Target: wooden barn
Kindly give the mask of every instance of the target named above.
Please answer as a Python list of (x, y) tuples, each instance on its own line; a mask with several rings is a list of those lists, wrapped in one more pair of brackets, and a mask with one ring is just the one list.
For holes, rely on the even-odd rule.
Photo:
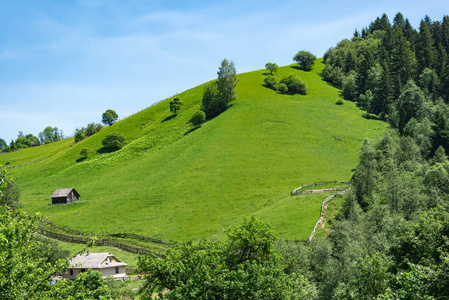
[(73, 188), (68, 188), (66, 189), (59, 189), (54, 192), (51, 197), (52, 199), (52, 204), (58, 204), (69, 203), (79, 201), (79, 197), (80, 197), (79, 193)]

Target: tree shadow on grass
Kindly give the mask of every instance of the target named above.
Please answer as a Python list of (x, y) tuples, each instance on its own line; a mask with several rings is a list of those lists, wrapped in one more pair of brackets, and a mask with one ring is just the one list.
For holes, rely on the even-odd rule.
[(86, 157), (81, 157), (76, 160), (77, 163), (82, 162), (88, 158)]
[(162, 123), (170, 120), (176, 117), (177, 115), (178, 114), (175, 114), (171, 115), (167, 117), (163, 120), (160, 122)]
[(302, 67), (297, 65), (292, 65), (294, 66), (289, 66), (293, 69), (298, 70), (306, 72), (309, 72), (313, 70), (313, 65), (312, 68), (308, 69), (306, 69)]
[(97, 151), (98, 154), (104, 154), (114, 152), (120, 149), (112, 149), (108, 147), (103, 147), (98, 150)]
[(184, 133), (184, 137), (185, 136), (191, 133), (192, 132), (196, 131), (197, 129), (201, 128), (201, 125), (197, 125), (199, 126), (196, 126), (190, 129)]

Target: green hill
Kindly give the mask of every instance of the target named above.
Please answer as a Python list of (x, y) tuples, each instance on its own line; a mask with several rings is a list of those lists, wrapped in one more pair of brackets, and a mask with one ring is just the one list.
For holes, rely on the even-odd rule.
[[(304, 72), (293, 66), (280, 67), (277, 77), (281, 78), (292, 73), (297, 73), (308, 86), (308, 96), (281, 95), (263, 86), (265, 69), (238, 75), (237, 98), (227, 111), (195, 130), (189, 122), (190, 117), (200, 108), (203, 85), (177, 95), (183, 104), (179, 115), (171, 118), (168, 99), (119, 122), (76, 144), (70, 139), (52, 144), (0, 155), (0, 164), (12, 166), (11, 173), (21, 189), (23, 210), (30, 214), (38, 212), (59, 225), (66, 225), (80, 230), (141, 233), (166, 240), (186, 240), (202, 238), (221, 238), (223, 230), (248, 215), (255, 214), (271, 224), (282, 237), (304, 239), (308, 237), (319, 215), (322, 195), (291, 197), (289, 192), (304, 183), (326, 180), (349, 180), (362, 142), (365, 137), (376, 138), (386, 130), (386, 123), (362, 118), (362, 112), (351, 102), (335, 105), (340, 92), (320, 79), (323, 64), (319, 60), (311, 72)], [(51, 205), (50, 196), (56, 188), (75, 187), (81, 195), (80, 202), (67, 205)], [(115, 153), (101, 153), (101, 141), (108, 133), (117, 132), (126, 136), (127, 145)], [(83, 147), (92, 151), (88, 159), (81, 161), (79, 153)]]

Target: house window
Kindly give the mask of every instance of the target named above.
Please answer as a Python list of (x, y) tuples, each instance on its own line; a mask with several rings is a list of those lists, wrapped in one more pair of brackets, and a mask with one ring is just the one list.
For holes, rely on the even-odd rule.
[(79, 272), (83, 273), (81, 272), (86, 272), (86, 270), (85, 269), (81, 269), (82, 270)]
[(69, 271), (69, 275), (72, 276), (73, 276), (73, 269), (70, 269)]
[(115, 267), (115, 274), (118, 274), (119, 272), (119, 267)]

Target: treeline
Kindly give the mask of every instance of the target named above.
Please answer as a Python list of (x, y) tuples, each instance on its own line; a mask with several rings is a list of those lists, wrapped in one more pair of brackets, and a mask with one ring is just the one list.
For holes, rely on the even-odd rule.
[(19, 131), (18, 136), (16, 140), (11, 140), (9, 146), (4, 140), (0, 138), (0, 152), (10, 152), (15, 150), (37, 146), (42, 144), (46, 144), (62, 140), (64, 138), (63, 131), (55, 127), (47, 126), (43, 131), (38, 134), (39, 138), (31, 134), (24, 135), (22, 131)]
[(86, 138), (87, 137), (91, 136), (100, 131), (103, 127), (101, 124), (97, 123), (97, 124), (93, 122), (87, 125), (86, 128), (82, 127), (81, 129), (76, 128), (74, 138), (75, 138), (75, 142), (78, 142)]
[(343, 96), (349, 100), (357, 101), (358, 105), (367, 111), (366, 117), (373, 117), (372, 114), (386, 121), (402, 135), (414, 137), (423, 146), (422, 151), (429, 157), (433, 155), (439, 146), (443, 146), (447, 154), (449, 150), (449, 130), (447, 122), (449, 95), (449, 17), (445, 16), (441, 22), (432, 20), (427, 16), (421, 20), (418, 30), (414, 29), (409, 22), (402, 14), (398, 12), (391, 23), (386, 15), (379, 17), (367, 27), (360, 32), (356, 30), (352, 40), (343, 40), (335, 47), (328, 50), (324, 56), (325, 67), (323, 71), (323, 78), (342, 90)]

